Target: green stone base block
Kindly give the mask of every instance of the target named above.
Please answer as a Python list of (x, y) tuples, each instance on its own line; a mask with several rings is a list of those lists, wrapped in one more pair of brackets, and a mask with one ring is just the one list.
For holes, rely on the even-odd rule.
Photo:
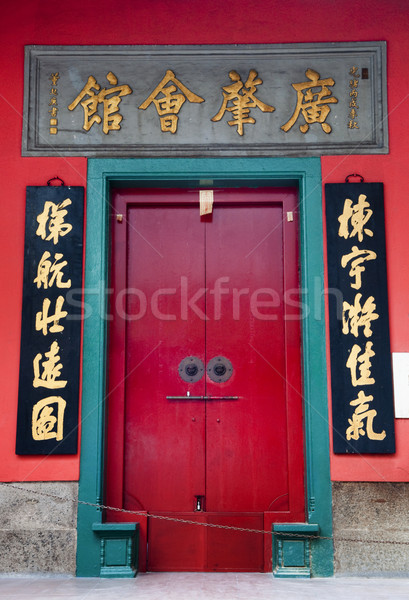
[(100, 542), (100, 577), (111, 578), (131, 578), (135, 577), (137, 573), (138, 555), (139, 529), (139, 524), (135, 523), (94, 523), (92, 529), (99, 538)]
[(316, 536), (319, 532), (319, 527), (317, 524), (295, 523), (281, 523), (273, 525), (273, 544), (273, 572), (276, 577), (289, 578), (311, 578), (311, 536)]

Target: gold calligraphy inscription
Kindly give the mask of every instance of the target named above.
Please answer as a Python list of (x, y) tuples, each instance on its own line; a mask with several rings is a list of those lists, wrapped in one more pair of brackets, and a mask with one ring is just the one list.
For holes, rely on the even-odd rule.
[(44, 353), (45, 359), (41, 363), (42, 372), (40, 375), (40, 362), (42, 358), (42, 354), (38, 352), (33, 361), (33, 369), (34, 373), (33, 386), (34, 388), (43, 387), (50, 389), (66, 388), (65, 387), (68, 381), (59, 379), (63, 366), (60, 361), (60, 357), (58, 353), (60, 349), (58, 344), (55, 340), (52, 344), (49, 351)]
[[(115, 87), (107, 88), (101, 88), (94, 77), (90, 75), (85, 86), (74, 100), (68, 107), (70, 111), (74, 110), (80, 102), (84, 112), (84, 118), (83, 129), (88, 132), (94, 124), (103, 122), (102, 130), (106, 135), (112, 130), (120, 130), (120, 124), (123, 118), (119, 113), (119, 105), (123, 97), (132, 93), (132, 89), (127, 85), (118, 85), (118, 78), (110, 71), (106, 76), (109, 83)], [(97, 112), (100, 104), (103, 106), (103, 118)]]
[(56, 135), (58, 132), (58, 119), (56, 118), (58, 113), (58, 81), (60, 77), (58, 72), (51, 74), (49, 78), (52, 84), (49, 92), (50, 100), (48, 106), (50, 107), (48, 111), (50, 114), (50, 118), (49, 122), (50, 124), (49, 133), (52, 135)]
[[(358, 241), (362, 242), (365, 235), (373, 238), (373, 231), (366, 226), (373, 213), (365, 194), (360, 194), (356, 204), (350, 199), (345, 199), (342, 213), (338, 218), (339, 225), (338, 236), (347, 239), (357, 237)], [(365, 303), (361, 304), (362, 294), (357, 292), (353, 304), (343, 301), (342, 326), (342, 333), (346, 335), (351, 334), (357, 338), (361, 327), (363, 335), (367, 338), (372, 337), (372, 322), (379, 318), (373, 296), (369, 296)], [(367, 395), (360, 389), (356, 398), (348, 404), (356, 409), (348, 420), (349, 426), (346, 430), (346, 440), (357, 440), (362, 436), (366, 436), (371, 440), (382, 441), (386, 436), (386, 432), (376, 433), (373, 428), (373, 422), (377, 414), (377, 410), (368, 408), (373, 400), (373, 395)], [(372, 375), (372, 364), (371, 360), (375, 355), (372, 341), (367, 341), (364, 349), (358, 344), (353, 345), (346, 362), (346, 366), (350, 373), (352, 387), (375, 385), (375, 379)], [(358, 290), (362, 288), (362, 274), (365, 270), (365, 262), (377, 259), (376, 252), (353, 245), (350, 253), (344, 254), (341, 258), (341, 265), (343, 269), (350, 265), (349, 275), (353, 280), (349, 287)], [(352, 81), (351, 86), (355, 90), (357, 86)]]
[(56, 86), (58, 81), (60, 77), (58, 72), (51, 74), (50, 78), (48, 78), (52, 81), (52, 85), (55, 86)]
[[(373, 421), (378, 412), (374, 409), (369, 410), (369, 402), (373, 402), (373, 396), (371, 395), (366, 396), (362, 390), (358, 393), (358, 397), (350, 402), (351, 406), (356, 407), (351, 419), (347, 419), (350, 425), (346, 430), (346, 436), (347, 440), (353, 439), (358, 441), (359, 437), (367, 435), (370, 440), (383, 440), (386, 436), (386, 432), (376, 433), (373, 429)], [(366, 418), (366, 431), (364, 422)]]
[(357, 102), (358, 96), (359, 77), (360, 78), (358, 67), (354, 66), (349, 70), (349, 73), (352, 77), (349, 82), (349, 96), (350, 100), (349, 102), (348, 129), (359, 129), (358, 120), (358, 111), (359, 107)]
[(228, 126), (237, 126), (237, 133), (242, 136), (244, 133), (244, 124), (255, 124), (255, 119), (249, 116), (251, 108), (257, 108), (264, 112), (272, 112), (276, 109), (255, 97), (257, 87), (263, 83), (262, 79), (258, 77), (258, 72), (252, 68), (244, 85), (240, 76), (235, 70), (229, 71), (229, 76), (233, 83), (222, 88), (223, 101), (219, 112), (211, 119), (213, 122), (221, 120), (226, 111), (231, 113), (233, 117), (232, 121), (228, 121)]
[[(186, 99), (191, 103), (203, 103), (204, 99), (192, 92), (177, 78), (172, 70), (167, 70), (165, 75), (158, 85), (148, 97), (138, 108), (145, 111), (153, 101), (160, 119), (161, 131), (164, 132), (176, 133), (179, 117), (177, 116)], [(178, 89), (183, 93), (177, 93)]]
[[(39, 401), (33, 406), (32, 417), (32, 438), (37, 441), (42, 441), (50, 439), (55, 439), (59, 441), (63, 439), (63, 431), (64, 413), (66, 405), (66, 401), (61, 396), (50, 396)], [(53, 414), (56, 407), (57, 415)]]
[[(374, 212), (370, 208), (370, 204), (367, 200), (367, 196), (363, 194), (360, 194), (357, 203), (354, 204), (351, 199), (346, 199), (344, 203), (343, 211), (342, 215), (338, 218), (340, 224), (339, 228), (338, 235), (346, 239), (357, 236), (359, 241), (362, 242), (364, 233), (370, 237), (374, 236), (372, 230), (364, 227)], [(352, 228), (350, 232), (349, 228), (350, 224)]]
[(342, 325), (342, 333), (346, 336), (349, 332), (357, 338), (359, 334), (359, 328), (363, 326), (363, 335), (368, 338), (372, 336), (371, 322), (379, 318), (379, 314), (375, 313), (376, 306), (373, 295), (369, 297), (361, 307), (361, 303), (362, 293), (357, 293), (354, 300), (354, 304), (350, 304), (346, 301), (343, 302)]
[(43, 211), (36, 219), (39, 225), (35, 233), (42, 239), (46, 241), (52, 240), (54, 244), (58, 244), (59, 236), (63, 237), (72, 230), (72, 225), (63, 221), (68, 212), (65, 208), (72, 204), (71, 200), (68, 198), (58, 204), (56, 204), (50, 201), (45, 202)]
[(64, 274), (63, 271), (64, 267), (68, 264), (66, 260), (60, 260), (64, 258), (62, 253), (54, 253), (54, 262), (50, 261), (51, 253), (45, 250), (41, 258), (37, 268), (37, 275), (32, 282), (37, 284), (37, 288), (44, 287), (42, 288), (47, 289), (55, 284), (57, 288), (71, 288), (71, 278), (64, 282), (63, 279)]
[[(371, 359), (376, 353), (372, 350), (373, 344), (371, 341), (367, 341), (365, 346), (365, 350), (361, 353), (361, 348), (357, 343), (353, 346), (345, 366), (350, 370), (351, 378), (351, 382), (354, 387), (361, 385), (372, 385), (375, 383), (375, 379), (371, 377)], [(357, 377), (357, 367), (359, 371), (359, 377)]]
[[(46, 297), (43, 302), (42, 310), (36, 313), (36, 318), (35, 325), (36, 331), (42, 331), (44, 336), (49, 333), (55, 333), (62, 332), (65, 328), (58, 322), (67, 316), (67, 311), (63, 311), (62, 308), (64, 301), (64, 296), (59, 296), (56, 301), (55, 308), (55, 313), (50, 315), (48, 314), (50, 309), (51, 301)], [(51, 324), (51, 327), (47, 327)]]
[(338, 99), (332, 95), (332, 91), (328, 88), (333, 86), (335, 82), (331, 77), (324, 79), (320, 79), (320, 74), (312, 69), (307, 69), (305, 73), (307, 77), (310, 81), (300, 83), (292, 84), (297, 93), (297, 100), (296, 107), (292, 116), (287, 123), (280, 128), (287, 132), (293, 127), (301, 114), (306, 122), (298, 127), (302, 133), (308, 132), (310, 124), (319, 123), (323, 131), (328, 134), (333, 130), (326, 120), (330, 112), (330, 108), (329, 104), (338, 103)]
[(360, 289), (362, 284), (362, 274), (365, 270), (365, 266), (361, 265), (366, 261), (373, 260), (377, 258), (377, 254), (373, 251), (368, 250), (364, 249), (360, 249), (356, 246), (353, 246), (351, 253), (343, 255), (341, 259), (341, 265), (344, 269), (350, 261), (351, 268), (348, 274), (356, 280), (351, 283), (351, 287), (355, 289)]

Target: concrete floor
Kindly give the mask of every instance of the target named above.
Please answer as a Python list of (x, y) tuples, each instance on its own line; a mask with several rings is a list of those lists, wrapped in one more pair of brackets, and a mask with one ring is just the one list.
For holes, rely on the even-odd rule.
[(30, 577), (18, 576), (0, 576), (0, 599), (17, 600), (27, 599), (40, 600), (180, 600), (299, 600), (303, 598), (336, 600), (341, 599), (358, 600), (362, 598), (375, 600), (382, 599), (409, 600), (409, 578), (388, 579), (378, 578), (336, 578), (301, 580), (287, 580), (274, 578), (271, 574), (229, 573), (148, 573), (139, 575), (134, 579), (103, 579), (34, 576)]

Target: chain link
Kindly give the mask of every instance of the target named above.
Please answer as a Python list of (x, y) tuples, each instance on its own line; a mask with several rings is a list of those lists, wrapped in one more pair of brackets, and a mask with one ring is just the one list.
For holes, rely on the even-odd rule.
[(401, 545), (409, 545), (409, 542), (392, 540), (378, 540), (351, 538), (346, 538), (335, 536), (322, 536), (313, 534), (311, 535), (299, 533), (285, 532), (280, 532), (258, 529), (244, 528), (218, 524), (202, 522), (156, 514), (143, 511), (138, 511), (109, 506), (101, 504), (72, 499), (63, 498), (57, 495), (25, 488), (17, 485), (5, 482), (0, 482), (1, 485), (31, 494), (47, 497), (63, 502), (71, 502), (77, 505), (82, 505), (104, 510), (141, 516), (184, 524), (194, 525), (211, 528), (250, 533), (255, 533), (280, 537), (290, 537), (315, 540), (331, 540), (335, 542), (343, 542), (384, 544)]

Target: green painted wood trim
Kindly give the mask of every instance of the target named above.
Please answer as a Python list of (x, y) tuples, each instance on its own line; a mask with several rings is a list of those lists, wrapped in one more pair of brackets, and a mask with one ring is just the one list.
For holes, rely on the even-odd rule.
[[(84, 299), (83, 364), (81, 421), (81, 451), (79, 493), (79, 501), (102, 504), (102, 488), (105, 409), (106, 323), (104, 316), (106, 312), (106, 297), (105, 290), (107, 278), (109, 234), (108, 225), (107, 183), (104, 177), (93, 180), (88, 179), (87, 190), (87, 217)], [(77, 576), (100, 576), (100, 540), (92, 531), (92, 523), (102, 521), (101, 511), (97, 508), (80, 504), (78, 511), (77, 540)]]
[[(106, 295), (109, 235), (108, 228), (109, 186), (123, 184), (144, 187), (200, 187), (204, 179), (208, 185), (233, 187), (295, 184), (299, 186), (300, 203), (301, 270), (303, 297), (306, 308), (303, 320), (303, 354), (305, 421), (305, 454), (308, 521), (319, 525), (321, 535), (330, 537), (332, 533), (332, 504), (329, 464), (328, 415), (325, 342), (322, 214), (320, 158), (239, 158), (179, 159), (164, 158), (160, 159), (92, 159), (88, 161), (86, 262), (85, 271), (85, 303), (82, 410), (81, 465), (79, 500), (95, 503), (102, 502), (104, 449), (106, 338)], [(78, 516), (77, 575), (82, 576), (97, 576), (99, 569), (99, 544), (92, 530), (93, 523), (102, 521), (101, 512), (97, 509), (79, 504)], [(333, 553), (332, 540), (312, 540), (312, 575), (317, 576), (330, 576), (333, 572)]]
[(273, 531), (279, 533), (297, 533), (304, 534), (307, 536), (319, 533), (319, 525), (310, 523), (278, 523), (273, 525)]
[(110, 533), (114, 534), (118, 532), (122, 532), (126, 533), (133, 532), (139, 529), (139, 523), (123, 523), (119, 522), (113, 523), (104, 523), (96, 522), (98, 523), (93, 523), (92, 527), (93, 531), (103, 532), (107, 534)]

